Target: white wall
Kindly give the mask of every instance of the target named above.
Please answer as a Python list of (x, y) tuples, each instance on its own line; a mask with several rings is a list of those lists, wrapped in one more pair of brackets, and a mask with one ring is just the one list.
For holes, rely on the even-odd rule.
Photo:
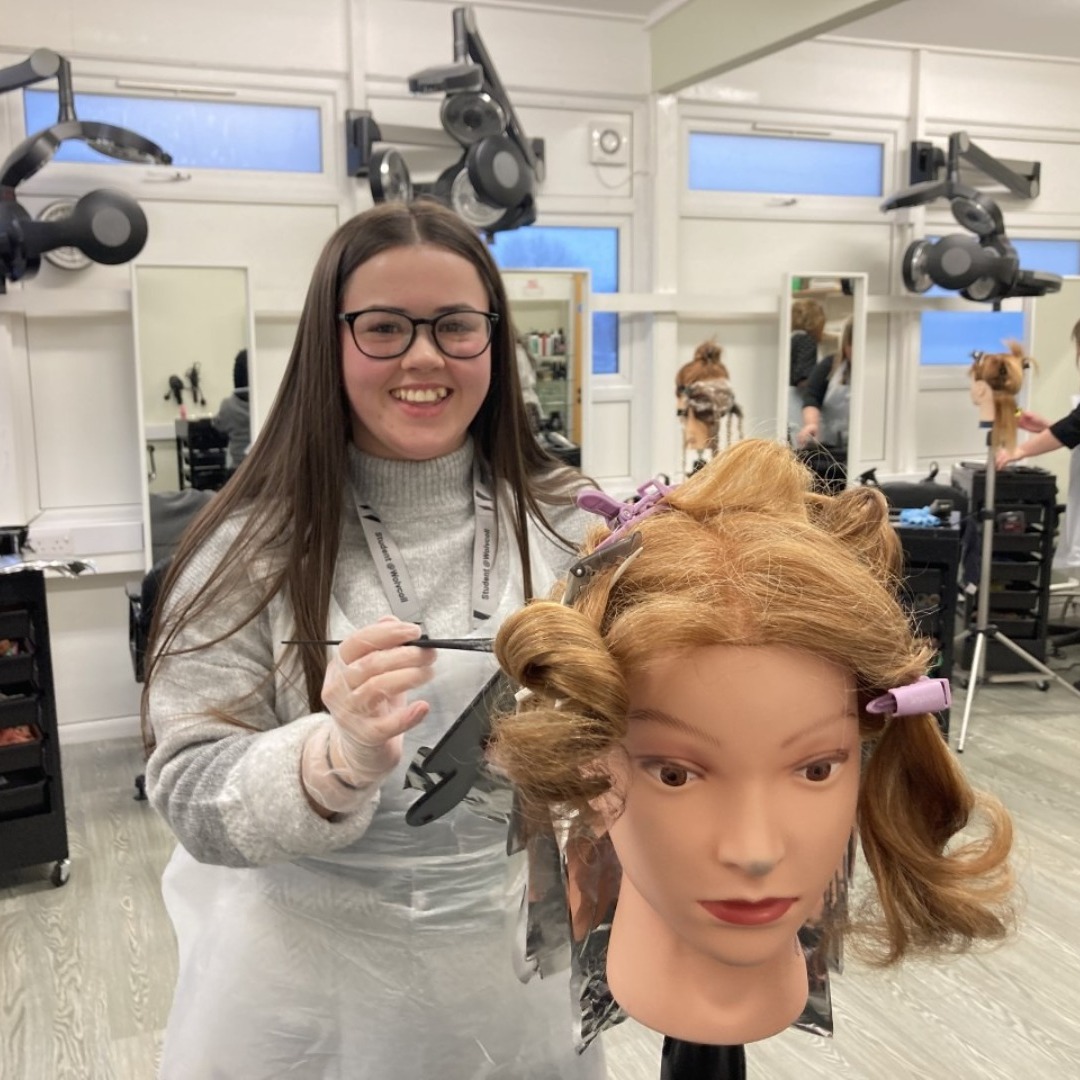
[[(342, 219), (371, 202), (364, 182), (345, 175), (343, 121), (346, 108), (372, 107), (378, 121), (438, 127), (438, 101), (410, 97), (405, 80), (414, 70), (452, 60), (451, 4), (424, 0), (260, 0), (196, 1), (180, 6), (160, 0), (108, 0), (91, 8), (74, 0), (43, 6), (0, 1), (5, 29), (0, 65), (16, 63), (37, 47), (50, 47), (71, 59), (77, 91), (201, 92), (226, 99), (314, 104), (323, 111), (325, 175), (289, 177), (52, 163), (20, 188), (20, 200), (32, 214), (59, 197), (76, 197), (96, 187), (115, 186), (133, 195), (147, 213), (150, 239), (138, 260), (151, 264), (247, 266), (252, 287), (256, 385), (276, 386), (284, 368), (312, 266), (324, 241)], [(36, 278), (0, 299), (0, 371), (5, 383), (5, 407), (0, 413), (0, 476), (5, 486), (1, 507), (14, 524), (44, 510), (34, 523), (40, 529), (87, 517), (126, 525), (141, 499), (143, 466), (137, 417), (129, 266), (93, 266), (74, 275), (45, 265)], [(631, 166), (599, 169), (588, 164), (589, 124), (598, 118), (640, 124), (648, 85), (646, 34), (636, 24), (564, 13), (552, 16), (479, 4), (480, 29), (529, 135), (546, 139), (550, 179), (541, 208), (541, 223), (616, 225), (626, 234), (624, 285), (635, 265), (632, 217), (645, 204), (646, 190), (634, 191)], [(68, 738), (117, 731), (107, 720), (121, 716), (130, 731), (138, 697), (128, 658), (125, 583), (140, 576), (144, 557), (134, 542), (129, 551), (99, 556), (96, 579), (49, 581), (61, 723)], [(24, 136), (20, 94), (0, 97), (0, 151), (6, 152)], [(608, 428), (627, 428), (632, 387), (624, 376), (607, 387)], [(614, 475), (631, 475), (629, 438), (605, 446), (602, 465)], [(627, 368), (645, 343), (627, 342)], [(89, 663), (93, 650), (108, 650), (109, 662)]]
[[(700, 341), (715, 334), (724, 347), (751, 432), (764, 432), (774, 407), (779, 358), (779, 290), (783, 273), (810, 269), (866, 272), (871, 286), (865, 382), (881, 427), (866, 449), (885, 474), (920, 471), (931, 458), (942, 463), (983, 454), (961, 372), (927, 377), (919, 370), (917, 302), (899, 284), (899, 260), (912, 234), (956, 228), (945, 209), (883, 216), (873, 200), (799, 200), (793, 205), (685, 191), (685, 138), (690, 126), (874, 135), (886, 143), (886, 194), (905, 186), (908, 142), (964, 129), (992, 153), (1044, 162), (1044, 195), (1029, 205), (1003, 199), (1011, 234), (1057, 238), (1080, 237), (1080, 117), (1071, 105), (1080, 91), (1080, 64), (914, 49), (832, 39), (808, 42), (668, 99), (648, 99), (647, 34), (632, 22), (519, 6), (478, 4), (480, 28), (529, 134), (546, 139), (550, 177), (540, 200), (540, 224), (611, 224), (621, 229), (621, 295), (595, 298), (595, 307), (622, 312), (620, 374), (593, 378), (589, 422), (612, 435), (597, 463), (614, 488), (626, 488), (657, 471), (677, 472), (679, 439), (673, 404), (673, 375)], [(284, 366), (311, 265), (335, 224), (370, 201), (364, 185), (345, 176), (341, 121), (346, 108), (371, 108), (380, 122), (436, 126), (437, 102), (408, 95), (407, 74), (451, 59), (451, 3), (440, 0), (231, 0), (177, 5), (160, 0), (22, 5), (2, 0), (5, 43), (0, 62), (13, 64), (40, 45), (70, 54), (78, 89), (116, 90), (121, 82), (208, 89), (245, 99), (302, 101), (322, 108), (327, 169), (324, 176), (299, 178), (224, 175), (202, 170), (168, 184), (140, 168), (48, 166), (19, 193), (28, 207), (111, 183), (135, 194), (151, 219), (146, 261), (248, 266), (255, 310), (254, 353), (272, 383)], [(0, 475), (22, 477), (14, 502), (29, 509), (122, 508), (138, 502), (141, 485), (135, 421), (129, 267), (95, 267), (74, 276), (46, 266), (34, 281), (0, 299), (0, 371), (26, 410), (15, 409), (19, 458)], [(127, 640), (123, 584), (141, 565), (109, 555), (97, 582), (55, 582), (54, 632), (63, 723), (90, 733), (104, 717), (134, 713), (137, 696), (124, 653), (114, 664), (86, 664), (86, 642), (95, 636), (113, 652)], [(587, 161), (589, 127), (599, 118), (631, 125), (633, 153), (629, 166), (598, 167)], [(23, 134), (19, 94), (0, 97), (0, 147), (12, 147)]]
[[(966, 130), (980, 147), (1001, 158), (1042, 162), (1042, 194), (1031, 202), (996, 192), (1011, 236), (1069, 240), (1080, 236), (1080, 116), (1071, 105), (1080, 86), (1080, 64), (829, 39), (804, 43), (681, 93), (678, 110), (685, 130), (788, 131), (826, 137), (861, 131), (886, 142), (885, 195), (907, 186), (909, 141), (930, 138), (944, 148), (950, 132)], [(912, 236), (960, 232), (944, 201), (927, 209), (882, 214), (874, 201), (800, 199), (787, 206), (775, 198), (686, 192), (681, 184), (681, 211), (675, 225), (679, 291), (700, 294), (708, 285), (746, 294), (786, 271), (812, 267), (868, 271), (872, 298), (866, 364), (868, 404), (881, 415), (881, 428), (866, 456), (882, 475), (919, 473), (936, 460), (946, 473), (952, 462), (985, 457), (984, 439), (975, 425), (964, 369), (922, 371), (919, 367), (919, 305), (929, 303), (904, 292), (899, 273), (901, 258)], [(737, 387), (748, 400), (766, 397), (769, 374), (762, 364), (758, 387)]]

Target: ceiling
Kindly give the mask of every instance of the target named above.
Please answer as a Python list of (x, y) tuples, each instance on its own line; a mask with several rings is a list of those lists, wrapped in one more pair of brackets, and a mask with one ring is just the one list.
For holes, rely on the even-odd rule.
[[(1075, 0), (1027, 0), (1020, 6), (1013, 0), (905, 0), (888, 9), (837, 29), (833, 35), (896, 42), (1080, 59), (1080, 4)], [(593, 13), (649, 23), (680, 6), (686, 0), (527, 0), (484, 0), (484, 4)], [(716, 2), (742, 5), (746, 0), (716, 0)]]

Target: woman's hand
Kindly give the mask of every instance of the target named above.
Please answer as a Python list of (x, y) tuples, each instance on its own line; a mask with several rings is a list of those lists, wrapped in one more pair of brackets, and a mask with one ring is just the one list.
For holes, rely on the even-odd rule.
[(1037, 414), (1023, 409), (1017, 416), (1017, 426), (1026, 431), (1034, 433), (1039, 433), (1047, 429), (1050, 425), (1049, 421)]
[(1021, 452), (1021, 447), (1017, 446), (1011, 450), (1007, 448), (1002, 448), (998, 450), (995, 456), (995, 465), (996, 469), (1001, 469), (1011, 463), (1019, 460), (1024, 456)]
[(819, 424), (816, 420), (805, 424), (798, 433), (796, 437), (797, 446), (804, 449), (809, 443), (818, 441), (819, 429)]
[(407, 694), (432, 678), (435, 651), (409, 647), (420, 635), (420, 626), (386, 616), (378, 622), (353, 632), (339, 645), (327, 669), (322, 694), (330, 719), (309, 737), (304, 751), (301, 774), (309, 796), (332, 813), (350, 810), (371, 795), (370, 789), (395, 769), (401, 760), (404, 733), (419, 724), (430, 710), (425, 701), (408, 702)]

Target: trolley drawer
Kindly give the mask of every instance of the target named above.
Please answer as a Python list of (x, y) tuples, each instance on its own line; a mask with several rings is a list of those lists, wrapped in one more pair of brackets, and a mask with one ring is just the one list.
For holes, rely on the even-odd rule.
[(26, 769), (8, 773), (0, 773), (0, 820), (22, 817), (47, 812), (49, 808), (48, 791), (49, 782), (39, 769)]

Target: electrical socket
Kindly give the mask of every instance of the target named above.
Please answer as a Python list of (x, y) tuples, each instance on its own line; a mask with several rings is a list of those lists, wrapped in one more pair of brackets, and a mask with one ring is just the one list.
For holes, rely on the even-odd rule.
[(42, 532), (32, 532), (29, 538), (29, 545), (35, 554), (44, 558), (52, 558), (76, 555), (74, 538), (70, 531), (44, 531)]

